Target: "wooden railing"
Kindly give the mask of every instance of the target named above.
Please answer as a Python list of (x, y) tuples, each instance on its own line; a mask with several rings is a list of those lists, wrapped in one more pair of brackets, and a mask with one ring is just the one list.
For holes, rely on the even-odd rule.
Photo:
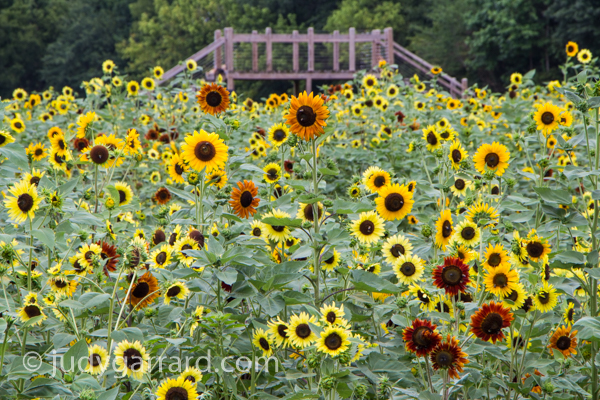
[[(292, 80), (297, 93), (299, 80), (306, 80), (306, 91), (312, 91), (313, 80), (351, 80), (358, 69), (374, 69), (382, 59), (393, 65), (397, 59), (415, 70), (420, 76), (430, 76), (431, 65), (393, 41), (393, 29), (375, 30), (368, 33), (358, 33), (351, 27), (345, 35), (336, 30), (332, 33), (315, 33), (313, 28), (308, 28), (307, 33), (302, 34), (295, 30), (290, 34), (275, 34), (267, 27), (263, 35), (255, 31), (248, 33), (234, 33), (233, 28), (225, 28), (223, 33), (219, 30), (215, 31), (214, 41), (209, 45), (189, 58), (199, 62), (212, 54), (212, 69), (205, 71), (206, 79), (213, 80), (220, 74), (226, 79), (228, 89), (233, 90), (235, 80)], [(461, 83), (446, 74), (441, 74), (437, 82), (454, 96), (459, 98), (466, 89), (467, 83), (465, 78)], [(166, 72), (160, 85), (182, 72), (185, 66), (179, 65)], [(277, 63), (274, 59), (274, 44), (279, 50)], [(291, 44), (291, 50), (287, 47), (282, 48), (280, 44)], [(305, 48), (305, 58), (301, 51), (301, 46)], [(259, 45), (265, 50), (259, 52)]]

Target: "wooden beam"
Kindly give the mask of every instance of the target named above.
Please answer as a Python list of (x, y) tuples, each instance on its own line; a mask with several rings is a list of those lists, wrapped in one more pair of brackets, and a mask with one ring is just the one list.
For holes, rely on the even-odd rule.
[(349, 42), (348, 40), (349, 46), (349, 71), (353, 72), (356, 70), (355, 49), (355, 38), (356, 34), (355, 29), (356, 28), (352, 27), (350, 28), (349, 29)]
[(265, 33), (266, 55), (266, 68), (267, 72), (271, 72), (272, 70), (272, 50), (271, 33), (271, 29), (272, 28), (268, 27), (265, 29)]
[[(335, 41), (333, 43), (333, 70), (335, 71), (339, 71), (339, 54), (340, 46), (339, 42)], [(333, 33), (333, 38), (337, 39), (339, 36), (339, 32), (340, 31), (336, 30)]]
[[(314, 38), (314, 30), (311, 26), (310, 28), (309, 26), (307, 36), (308, 34), (308, 67), (307, 69), (310, 73), (310, 71), (314, 71)], [(308, 86), (308, 79), (307, 81), (307, 88)]]
[[(258, 70), (258, 44), (256, 40), (252, 40), (252, 45), (251, 43), (252, 49), (252, 70), (255, 72), (259, 71)], [(255, 39), (258, 35), (257, 31), (253, 29), (252, 34), (253, 39)]]
[[(214, 55), (214, 67), (215, 71), (216, 71), (221, 68), (222, 68), (222, 50), (220, 46), (215, 50)], [(222, 36), (222, 34), (221, 30), (215, 30), (214, 35), (214, 41), (217, 42)]]
[(378, 65), (379, 59), (380, 58), (379, 51), (379, 42), (375, 37), (380, 35), (381, 30), (375, 29), (377, 30), (372, 30), (373, 40), (372, 38), (371, 53), (371, 67), (375, 69)]
[(232, 75), (233, 70), (234, 72), (234, 65), (233, 28), (229, 27), (224, 29), (225, 37), (225, 61), (226, 65), (227, 87), (230, 91), (234, 89), (234, 81)]
[[(198, 62), (209, 54), (213, 52), (224, 44), (225, 40), (222, 36), (219, 40), (212, 43), (199, 51), (186, 59), (192, 59)], [(185, 65), (179, 64), (169, 70), (163, 75), (163, 79), (157, 83), (161, 85), (183, 71), (186, 67)]]
[(394, 47), (393, 28), (389, 27), (384, 29), (384, 35), (386, 38), (386, 60), (388, 64), (394, 64)]
[[(271, 43), (308, 43), (308, 34), (299, 34), (296, 38), (291, 34), (277, 34), (271, 33)], [(336, 38), (329, 34), (324, 34), (314, 33), (313, 40), (316, 43), (347, 43), (349, 39), (349, 35), (345, 34), (341, 34)], [(259, 34), (255, 40), (250, 32), (245, 34), (234, 34), (233, 43), (247, 43), (256, 40), (259, 42), (265, 42), (265, 34)], [(355, 35), (355, 42), (360, 43), (372, 42), (374, 40), (385, 40), (385, 34), (379, 34), (375, 36), (371, 33), (360, 33)]]
[(336, 80), (351, 79), (355, 73), (348, 71), (340, 71), (336, 72), (330, 71), (319, 71), (309, 72), (305, 71), (295, 72), (280, 72), (276, 71), (272, 72), (261, 72), (255, 73), (251, 72), (233, 71), (230, 75), (233, 79), (240, 80), (300, 80), (304, 79), (321, 80)]
[[(298, 42), (293, 42), (293, 71), (297, 72), (298, 70), (299, 72), (299, 46)], [(294, 30), (292, 34), (293, 37), (296, 38), (300, 35), (299, 34), (297, 30)]]

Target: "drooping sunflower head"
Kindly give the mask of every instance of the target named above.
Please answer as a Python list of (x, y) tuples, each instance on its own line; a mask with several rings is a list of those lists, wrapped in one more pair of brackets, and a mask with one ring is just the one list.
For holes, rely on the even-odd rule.
[(196, 97), (202, 111), (212, 115), (217, 115), (227, 110), (229, 107), (230, 100), (229, 93), (225, 88), (215, 83), (204, 85)]
[(441, 212), (439, 219), (436, 222), (436, 233), (435, 242), (438, 247), (445, 249), (449, 242), (451, 238), (454, 231), (453, 227), (452, 214), (449, 209), (446, 209)]
[(297, 97), (293, 96), (291, 97), (289, 113), (285, 116), (286, 120), (286, 124), (290, 126), (290, 131), (302, 139), (307, 141), (319, 136), (325, 132), (323, 128), (327, 125), (326, 121), (329, 116), (329, 111), (320, 95), (315, 96), (313, 93), (304, 92)]

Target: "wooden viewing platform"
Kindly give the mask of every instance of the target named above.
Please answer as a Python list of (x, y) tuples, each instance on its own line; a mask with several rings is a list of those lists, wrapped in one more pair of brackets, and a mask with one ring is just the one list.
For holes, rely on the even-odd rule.
[[(267, 27), (263, 35), (255, 31), (248, 33), (234, 33), (233, 28), (227, 27), (223, 33), (219, 30), (215, 31), (213, 42), (195, 54), (189, 57), (203, 67), (207, 81), (211, 81), (221, 74), (226, 81), (228, 90), (233, 90), (235, 80), (292, 80), (297, 93), (299, 80), (305, 80), (307, 91), (311, 92), (314, 80), (348, 80), (353, 78), (356, 71), (363, 69), (370, 70), (377, 67), (381, 59), (391, 64), (396, 64), (405, 78), (415, 73), (423, 77), (431, 77), (431, 65), (403, 47), (393, 41), (393, 29), (375, 30), (368, 33), (356, 33), (355, 28), (350, 28), (347, 34), (340, 34), (339, 30), (332, 33), (315, 33), (313, 28), (308, 28), (307, 33), (300, 34), (296, 29), (290, 34), (275, 34)], [(455, 97), (461, 97), (468, 87), (468, 80), (464, 78), (460, 81), (442, 72), (438, 77), (438, 84)], [(185, 70), (185, 65), (177, 65), (166, 72), (159, 84), (163, 84)]]

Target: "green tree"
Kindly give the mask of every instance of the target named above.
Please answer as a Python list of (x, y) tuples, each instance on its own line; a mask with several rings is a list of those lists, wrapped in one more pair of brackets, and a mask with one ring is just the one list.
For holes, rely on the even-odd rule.
[(363, 0), (342, 0), (338, 9), (334, 11), (329, 17), (325, 25), (325, 29), (329, 31), (337, 30), (344, 31), (353, 26), (358, 31), (366, 31), (374, 29), (382, 29), (386, 27), (393, 27), (395, 34), (399, 34), (404, 26), (404, 19), (400, 3), (391, 1)]

